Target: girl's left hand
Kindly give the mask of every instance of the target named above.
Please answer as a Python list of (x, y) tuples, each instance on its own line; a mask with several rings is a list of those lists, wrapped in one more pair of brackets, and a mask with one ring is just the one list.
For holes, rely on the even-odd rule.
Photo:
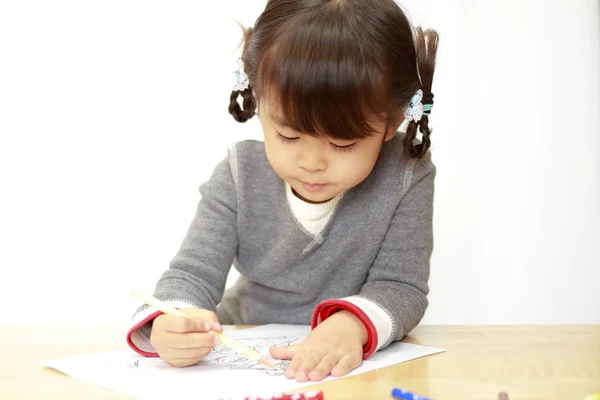
[(285, 374), (288, 379), (295, 379), (299, 382), (314, 381), (320, 381), (330, 374), (334, 376), (342, 376), (350, 372), (361, 364), (363, 355), (363, 345), (367, 342), (368, 334), (364, 325), (353, 313), (346, 311), (340, 311), (320, 323), (301, 344), (282, 347), (271, 347), (270, 352), (271, 356), (277, 359), (292, 360), (290, 365)]

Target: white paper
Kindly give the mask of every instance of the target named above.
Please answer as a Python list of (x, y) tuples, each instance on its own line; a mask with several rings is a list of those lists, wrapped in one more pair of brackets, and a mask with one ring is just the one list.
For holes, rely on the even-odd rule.
[[(299, 383), (284, 377), (282, 373), (253, 362), (225, 347), (219, 346), (198, 365), (182, 368), (174, 368), (165, 363), (159, 358), (149, 358), (140, 356), (131, 350), (124, 350), (82, 355), (46, 362), (44, 366), (58, 370), (74, 378), (111, 389), (131, 397), (143, 400), (178, 398), (189, 398), (213, 400), (230, 399), (241, 399), (252, 396), (268, 396), (316, 384), (315, 382)], [(228, 332), (228, 336), (258, 351), (269, 358), (269, 347), (301, 343), (310, 331), (310, 326), (284, 325), (273, 324), (250, 329)], [(397, 342), (374, 354), (359, 367), (346, 376), (350, 376), (444, 351), (443, 349)], [(290, 361), (272, 360), (285, 369)], [(328, 377), (324, 381), (341, 378)]]

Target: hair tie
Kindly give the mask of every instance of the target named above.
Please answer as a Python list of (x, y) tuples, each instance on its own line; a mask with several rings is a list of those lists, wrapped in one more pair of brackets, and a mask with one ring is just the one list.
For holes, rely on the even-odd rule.
[(424, 112), (423, 107), (422, 101), (423, 93), (420, 88), (412, 97), (405, 111), (405, 118), (410, 121), (418, 122), (422, 117)]
[(424, 96), (423, 92), (420, 88), (412, 97), (406, 109), (405, 114), (405, 118), (410, 121), (419, 122), (423, 115), (430, 115), (433, 104), (433, 99), (434, 95), (430, 93)]
[(233, 73), (235, 76), (235, 83), (233, 87), (233, 91), (243, 91), (249, 88), (249, 80), (244, 68), (244, 64), (242, 59), (238, 57), (237, 64), (237, 69)]
[(423, 103), (423, 114), (429, 116), (431, 113), (431, 111), (434, 103), (433, 98), (434, 98), (434, 94), (433, 93), (429, 93), (429, 94), (423, 96), (422, 105)]

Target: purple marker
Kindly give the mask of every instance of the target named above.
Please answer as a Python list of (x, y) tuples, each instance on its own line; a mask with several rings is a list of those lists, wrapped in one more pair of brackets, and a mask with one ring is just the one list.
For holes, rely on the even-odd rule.
[(409, 392), (402, 389), (394, 388), (391, 393), (394, 398), (401, 400), (433, 400), (410, 392)]

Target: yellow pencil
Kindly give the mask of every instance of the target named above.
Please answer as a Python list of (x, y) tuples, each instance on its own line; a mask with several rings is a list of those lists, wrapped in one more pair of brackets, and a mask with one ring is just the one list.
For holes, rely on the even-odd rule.
[[(222, 344), (235, 350), (252, 360), (277, 370), (283, 371), (282, 369), (264, 357), (257, 351), (242, 344), (221, 333), (211, 330), (209, 333), (219, 338)], [(135, 291), (131, 291), (131, 295), (141, 300), (147, 304), (156, 308), (166, 314), (184, 317), (190, 319), (194, 319), (194, 318), (177, 309), (172, 307), (153, 296), (149, 295), (143, 295)]]

